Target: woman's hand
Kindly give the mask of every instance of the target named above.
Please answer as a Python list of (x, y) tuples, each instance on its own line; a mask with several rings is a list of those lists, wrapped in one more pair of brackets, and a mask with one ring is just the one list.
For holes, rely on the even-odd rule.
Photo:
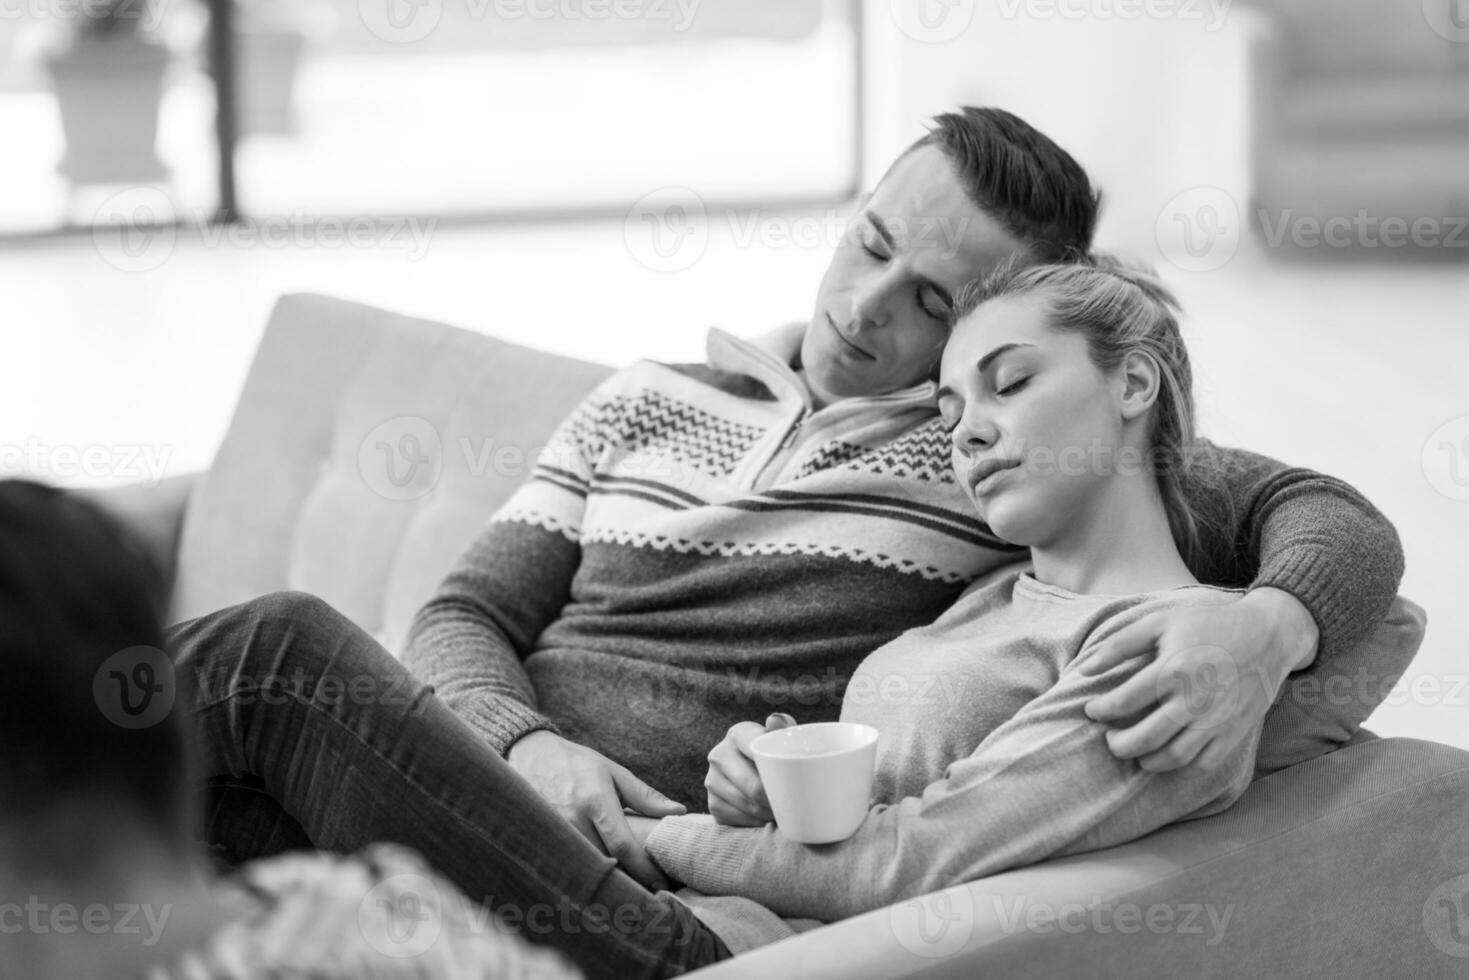
[(773, 822), (768, 800), (750, 751), (750, 745), (754, 739), (767, 732), (796, 725), (795, 719), (785, 713), (774, 713), (768, 717), (764, 726), (756, 722), (741, 722), (731, 727), (726, 736), (708, 755), (709, 769), (705, 779), (709, 811), (717, 823), (729, 826), (751, 827)]

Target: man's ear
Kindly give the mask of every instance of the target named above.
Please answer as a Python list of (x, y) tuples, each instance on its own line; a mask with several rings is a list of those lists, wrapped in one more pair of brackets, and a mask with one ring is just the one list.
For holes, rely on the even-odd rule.
[(1121, 366), (1121, 377), (1122, 387), (1120, 408), (1124, 419), (1131, 420), (1139, 417), (1155, 404), (1161, 389), (1161, 371), (1155, 358), (1147, 352), (1136, 350), (1129, 353)]

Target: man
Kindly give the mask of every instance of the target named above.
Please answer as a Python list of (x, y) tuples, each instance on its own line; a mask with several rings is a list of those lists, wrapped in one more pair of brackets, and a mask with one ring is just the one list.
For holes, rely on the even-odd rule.
[[(1056, 144), (1010, 113), (969, 107), (934, 119), (933, 130), (900, 157), (858, 209), (823, 278), (809, 324), (754, 344), (711, 331), (707, 365), (635, 364), (603, 384), (560, 429), (532, 476), (472, 544), (414, 622), (403, 661), (585, 834), (645, 882), (661, 880), (628, 830), (624, 807), (655, 817), (676, 811), (654, 786), (691, 807), (746, 789), (705, 782), (705, 754), (734, 722), (785, 711), (803, 722), (836, 718), (847, 677), (861, 657), (907, 628), (929, 623), (979, 574), (1016, 555), (978, 520), (949, 472), (948, 445), (935, 414), (931, 376), (943, 347), (950, 304), (959, 287), (1015, 254), (1052, 262), (1089, 250), (1100, 201), (1080, 166)], [(1393, 528), (1356, 492), (1338, 481), (1257, 456), (1204, 445), (1198, 455), (1233, 500), (1236, 524), (1208, 530), (1212, 564), (1193, 569), (1202, 581), (1253, 587), (1230, 607), (1155, 617), (1116, 639), (1109, 661), (1158, 649), (1157, 662), (1126, 690), (1090, 707), (1094, 718), (1134, 722), (1111, 737), (1114, 753), (1154, 769), (1212, 765), (1261, 719), (1288, 672), (1353, 646), (1381, 620), (1402, 573), (1401, 551)], [(1159, 695), (1161, 670), (1195, 669), (1222, 647), (1240, 669), (1221, 680), (1241, 708), (1226, 727), (1192, 726)]]
[[(1049, 262), (1089, 250), (1100, 199), (1073, 158), (1023, 121), (1001, 110), (968, 108), (935, 118), (933, 131), (902, 155), (860, 207), (823, 278), (809, 324), (753, 344), (713, 330), (706, 365), (667, 366), (644, 361), (610, 378), (561, 426), (533, 474), (470, 546), (414, 622), (402, 660), (481, 738), (589, 839), (651, 888), (665, 884), (628, 826), (624, 808), (656, 817), (741, 794), (708, 771), (706, 755), (735, 723), (783, 711), (804, 722), (836, 718), (850, 673), (865, 655), (908, 628), (931, 623), (979, 574), (1021, 556), (980, 522), (953, 477), (931, 377), (944, 345), (951, 302), (961, 286), (1015, 254)], [(1202, 581), (1254, 587), (1231, 606), (1158, 616), (1115, 638), (1106, 658), (1158, 652), (1137, 683), (1090, 707), (1094, 718), (1126, 720), (1109, 741), (1115, 753), (1153, 769), (1211, 765), (1258, 725), (1288, 672), (1352, 647), (1382, 619), (1403, 569), (1396, 533), (1373, 507), (1341, 482), (1250, 454), (1202, 445), (1196, 455), (1223, 482), (1196, 491), (1228, 495), (1236, 521), (1205, 531), (1211, 562), (1192, 570)], [(318, 642), (288, 623), (322, 614), (288, 595), (230, 611), (228, 621), (192, 624), (178, 640), (185, 666), (250, 650), (261, 663), (275, 656), (261, 645)], [(247, 794), (216, 786), (211, 835), (226, 827), (237, 857), (313, 841), (277, 807), (252, 809)], [(1217, 678), (1240, 709), (1226, 726), (1194, 725), (1159, 682), (1162, 671), (1195, 670), (1223, 647), (1239, 669)], [(281, 758), (282, 778), (331, 795)], [(314, 801), (346, 808), (362, 801)]]

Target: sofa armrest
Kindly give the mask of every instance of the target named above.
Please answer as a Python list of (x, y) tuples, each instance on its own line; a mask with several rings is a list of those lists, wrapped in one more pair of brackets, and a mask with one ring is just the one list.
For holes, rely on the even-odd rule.
[(1469, 893), (1469, 836), (1461, 832), (1469, 805), (1469, 752), (1431, 742), (1395, 738), (1365, 740), (1255, 782), (1234, 807), (1217, 816), (1176, 824), (1127, 845), (1043, 863), (944, 890), (792, 937), (698, 972), (700, 980), (797, 976), (822, 980), (969, 977), (1046, 978), (1069, 976), (1309, 977), (1461, 975), (1469, 943), (1461, 943), (1432, 900), (1462, 878)]
[(84, 488), (74, 491), (80, 496), (100, 506), (121, 520), (142, 542), (156, 559), (171, 594), (177, 570), (179, 543), (188, 500), (201, 474), (187, 473), (165, 478), (157, 482), (144, 482), (104, 488)]

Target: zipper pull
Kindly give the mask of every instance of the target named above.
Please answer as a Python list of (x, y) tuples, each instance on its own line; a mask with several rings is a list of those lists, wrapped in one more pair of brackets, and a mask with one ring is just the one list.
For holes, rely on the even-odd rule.
[(806, 420), (804, 412), (790, 428), (779, 448), (783, 451), (791, 447), (796, 440), (799, 430)]

